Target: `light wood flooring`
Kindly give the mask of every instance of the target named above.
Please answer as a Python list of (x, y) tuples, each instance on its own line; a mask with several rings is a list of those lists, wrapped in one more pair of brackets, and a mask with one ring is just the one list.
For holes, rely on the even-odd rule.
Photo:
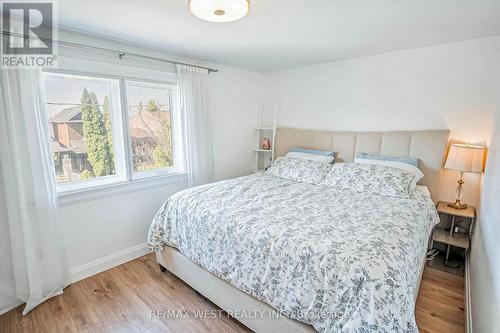
[[(44, 303), (25, 316), (21, 316), (22, 306), (0, 316), (0, 332), (249, 332), (250, 330), (235, 320), (224, 315), (216, 319), (196, 319), (191, 314), (189, 319), (183, 318), (174, 319), (164, 318), (151, 318), (151, 310), (162, 310), (189, 309), (190, 312), (206, 310), (219, 310), (216, 306), (169, 272), (161, 273), (152, 253), (76, 283), (66, 288), (64, 294), (53, 298)], [(421, 333), (431, 333), (447, 332), (460, 333), (465, 331), (464, 314), (464, 283), (462, 278), (426, 267), (416, 308), (416, 318)]]

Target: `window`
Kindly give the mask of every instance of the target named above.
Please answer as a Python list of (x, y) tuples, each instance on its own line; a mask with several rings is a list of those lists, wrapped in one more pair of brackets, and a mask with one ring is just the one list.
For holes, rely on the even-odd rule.
[(43, 78), (51, 148), (54, 162), (54, 175), (60, 192), (71, 191), (113, 183), (130, 181), (175, 172), (173, 136), (173, 103), (176, 89), (176, 85), (137, 81), (130, 81), (120, 77), (116, 78), (61, 73), (45, 72)]
[(148, 172), (171, 168), (173, 165), (172, 122), (172, 98), (175, 87), (171, 86), (141, 82), (127, 81), (126, 87), (128, 108), (128, 117), (129, 131), (131, 139), (131, 146), (133, 169), (136, 177), (140, 177)]

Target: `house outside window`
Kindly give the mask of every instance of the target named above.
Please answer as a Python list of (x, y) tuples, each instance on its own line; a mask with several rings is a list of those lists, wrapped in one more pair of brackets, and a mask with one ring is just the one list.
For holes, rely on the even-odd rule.
[(83, 120), (81, 115), (80, 106), (76, 105), (65, 108), (49, 119), (49, 130), (51, 134), (51, 147), (54, 157), (54, 161), (56, 168), (56, 178), (57, 182), (75, 181), (81, 179), (81, 174), (87, 170), (92, 170), (92, 165), (88, 162), (87, 151), (84, 140)]

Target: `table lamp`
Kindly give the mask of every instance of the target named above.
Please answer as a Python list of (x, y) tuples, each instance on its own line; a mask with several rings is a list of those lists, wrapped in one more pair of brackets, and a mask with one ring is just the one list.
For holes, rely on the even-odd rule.
[(467, 205), (460, 202), (464, 182), (463, 177), (463, 172), (476, 173), (482, 173), (484, 170), (484, 159), (485, 147), (465, 144), (451, 144), (444, 167), (444, 168), (459, 171), (460, 175), (456, 191), (456, 199), (455, 203), (447, 205), (451, 207), (459, 210), (467, 208)]

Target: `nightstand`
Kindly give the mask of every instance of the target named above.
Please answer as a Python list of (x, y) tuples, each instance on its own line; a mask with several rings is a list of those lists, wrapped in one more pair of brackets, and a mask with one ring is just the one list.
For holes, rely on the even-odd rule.
[[(449, 229), (436, 227), (433, 232), (432, 238), (431, 249), (434, 245), (434, 241), (445, 244), (447, 249), (444, 263), (447, 264), (450, 252), (450, 247), (453, 246), (461, 248), (465, 251), (467, 251), (470, 245), (470, 238), (475, 220), (475, 209), (473, 206), (469, 206), (465, 209), (459, 210), (448, 206), (449, 202), (444, 202), (440, 201), (437, 205), (437, 210), (440, 215), (450, 216), (451, 220)], [(468, 220), (468, 225), (464, 228), (458, 226), (457, 219)], [(454, 229), (459, 229), (462, 228), (462, 232), (458, 232)], [(443, 224), (443, 220), (442, 222), (439, 224)]]

